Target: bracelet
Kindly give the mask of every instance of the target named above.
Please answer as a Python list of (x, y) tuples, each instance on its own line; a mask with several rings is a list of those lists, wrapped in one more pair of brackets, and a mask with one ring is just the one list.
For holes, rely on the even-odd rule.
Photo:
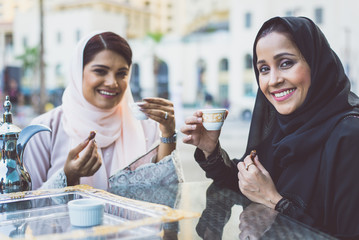
[(162, 137), (162, 133), (160, 133), (160, 141), (163, 143), (176, 143), (177, 137), (177, 130), (175, 130), (175, 132), (172, 136), (168, 137)]

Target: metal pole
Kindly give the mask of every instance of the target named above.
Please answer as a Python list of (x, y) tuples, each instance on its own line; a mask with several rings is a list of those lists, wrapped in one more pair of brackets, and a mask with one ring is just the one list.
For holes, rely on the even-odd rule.
[(43, 4), (43, 0), (39, 0), (40, 16), (40, 62), (39, 66), (40, 76), (40, 100), (39, 109), (38, 107), (39, 114), (44, 113), (45, 109), (46, 97), (46, 92), (45, 77), (45, 73), (44, 54), (44, 21)]

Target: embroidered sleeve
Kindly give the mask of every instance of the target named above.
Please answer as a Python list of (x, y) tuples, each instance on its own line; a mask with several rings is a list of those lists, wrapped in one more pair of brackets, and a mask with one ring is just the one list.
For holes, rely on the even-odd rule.
[(45, 189), (62, 188), (67, 187), (67, 179), (65, 174), (63, 168), (61, 168), (54, 174), (42, 185), (40, 189)]

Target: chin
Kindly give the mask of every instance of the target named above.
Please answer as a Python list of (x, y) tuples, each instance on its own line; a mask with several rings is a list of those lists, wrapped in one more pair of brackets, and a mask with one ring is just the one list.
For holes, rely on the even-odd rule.
[(94, 106), (97, 106), (95, 107), (102, 109), (107, 110), (111, 109), (115, 107), (121, 102), (118, 101), (114, 102), (110, 102), (106, 101), (104, 102), (100, 102)]
[(291, 109), (289, 110), (282, 110), (284, 109), (278, 110), (277, 108), (278, 113), (280, 113), (282, 115), (288, 115), (294, 112), (295, 111)]

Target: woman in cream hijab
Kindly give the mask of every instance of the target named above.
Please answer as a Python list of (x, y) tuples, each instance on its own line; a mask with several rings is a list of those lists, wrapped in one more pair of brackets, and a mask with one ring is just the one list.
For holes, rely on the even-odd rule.
[[(129, 104), (134, 103), (129, 84), (130, 69), (132, 62), (132, 51), (126, 40), (112, 32), (97, 32), (84, 37), (78, 44), (72, 60), (69, 85), (65, 90), (62, 100), (62, 105), (34, 119), (33, 124), (44, 124), (52, 129), (52, 133), (38, 134), (30, 140), (24, 154), (24, 161), (32, 180), (32, 189), (43, 187), (62, 187), (79, 184), (87, 184), (99, 189), (107, 189), (109, 177), (130, 165), (136, 159), (149, 151), (161, 140), (152, 157), (144, 162), (158, 162), (173, 151), (176, 147), (175, 121), (173, 104), (168, 100), (160, 98), (145, 98), (141, 107), (142, 111), (148, 116), (149, 120), (138, 121), (131, 114)], [(90, 131), (96, 131), (95, 139), (89, 139)]]

